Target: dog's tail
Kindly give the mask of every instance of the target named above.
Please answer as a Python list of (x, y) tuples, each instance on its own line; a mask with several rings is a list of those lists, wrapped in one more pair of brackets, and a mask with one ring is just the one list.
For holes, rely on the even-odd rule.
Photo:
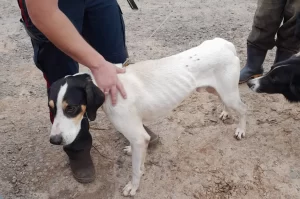
[(234, 45), (234, 44), (228, 41), (227, 40), (226, 44), (231, 51), (233, 52), (236, 57), (237, 55), (236, 49)]
[(223, 41), (224, 45), (233, 52), (234, 55), (237, 56), (237, 54), (235, 46), (232, 42), (229, 42), (229, 41), (222, 38), (218, 38), (218, 37), (214, 39)]

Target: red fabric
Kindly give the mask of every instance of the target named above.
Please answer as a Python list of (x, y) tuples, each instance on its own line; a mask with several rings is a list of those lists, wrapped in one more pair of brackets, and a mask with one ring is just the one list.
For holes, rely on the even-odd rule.
[[(50, 87), (50, 84), (46, 76), (44, 75), (46, 74), (43, 74), (45, 81), (46, 79), (47, 89), (51, 88)], [(52, 113), (49, 109), (50, 116), (50, 120), (53, 125), (54, 118)]]
[(45, 74), (43, 74), (44, 78), (46, 81), (47, 85), (47, 89), (49, 89), (51, 85), (50, 84)]
[(23, 0), (18, 0), (18, 2), (21, 12), (21, 14), (26, 26), (28, 26), (28, 19), (26, 14), (25, 13), (25, 9), (23, 4)]

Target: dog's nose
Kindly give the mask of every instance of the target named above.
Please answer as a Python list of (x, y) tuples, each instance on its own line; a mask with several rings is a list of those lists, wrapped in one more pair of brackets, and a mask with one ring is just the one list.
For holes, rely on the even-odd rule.
[(247, 83), (248, 87), (251, 88), (255, 85), (252, 80), (249, 80)]
[(55, 136), (50, 136), (50, 143), (56, 145), (60, 145), (62, 142), (62, 136), (60, 135), (53, 135)]

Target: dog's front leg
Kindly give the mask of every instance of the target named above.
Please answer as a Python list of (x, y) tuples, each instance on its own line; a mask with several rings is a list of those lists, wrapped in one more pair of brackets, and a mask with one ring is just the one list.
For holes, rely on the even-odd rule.
[(133, 196), (135, 195), (138, 188), (139, 188), (140, 180), (144, 172), (144, 164), (146, 156), (146, 153), (149, 141), (150, 141), (150, 137), (144, 129), (142, 130), (144, 131), (140, 131), (133, 135), (132, 139), (130, 139), (131, 144), (132, 158), (132, 180), (124, 187), (123, 192), (124, 196)]

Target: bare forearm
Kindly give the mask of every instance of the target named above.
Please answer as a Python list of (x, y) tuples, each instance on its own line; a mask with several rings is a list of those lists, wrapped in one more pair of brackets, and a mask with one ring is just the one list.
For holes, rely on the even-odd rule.
[[(37, 12), (36, 7), (38, 6), (35, 0), (27, 0), (27, 5), (28, 11), (32, 21), (39, 30), (44, 33), (47, 38), (56, 46), (66, 54), (71, 57), (78, 62), (92, 69), (97, 67), (105, 61), (103, 57), (85, 41), (71, 22), (64, 13), (59, 10), (57, 6), (51, 7), (47, 9), (47, 6), (39, 7), (39, 9), (43, 9)], [(31, 5), (34, 1), (35, 5)], [(51, 6), (53, 3), (51, 1)], [(46, 0), (44, 1), (50, 1)]]

